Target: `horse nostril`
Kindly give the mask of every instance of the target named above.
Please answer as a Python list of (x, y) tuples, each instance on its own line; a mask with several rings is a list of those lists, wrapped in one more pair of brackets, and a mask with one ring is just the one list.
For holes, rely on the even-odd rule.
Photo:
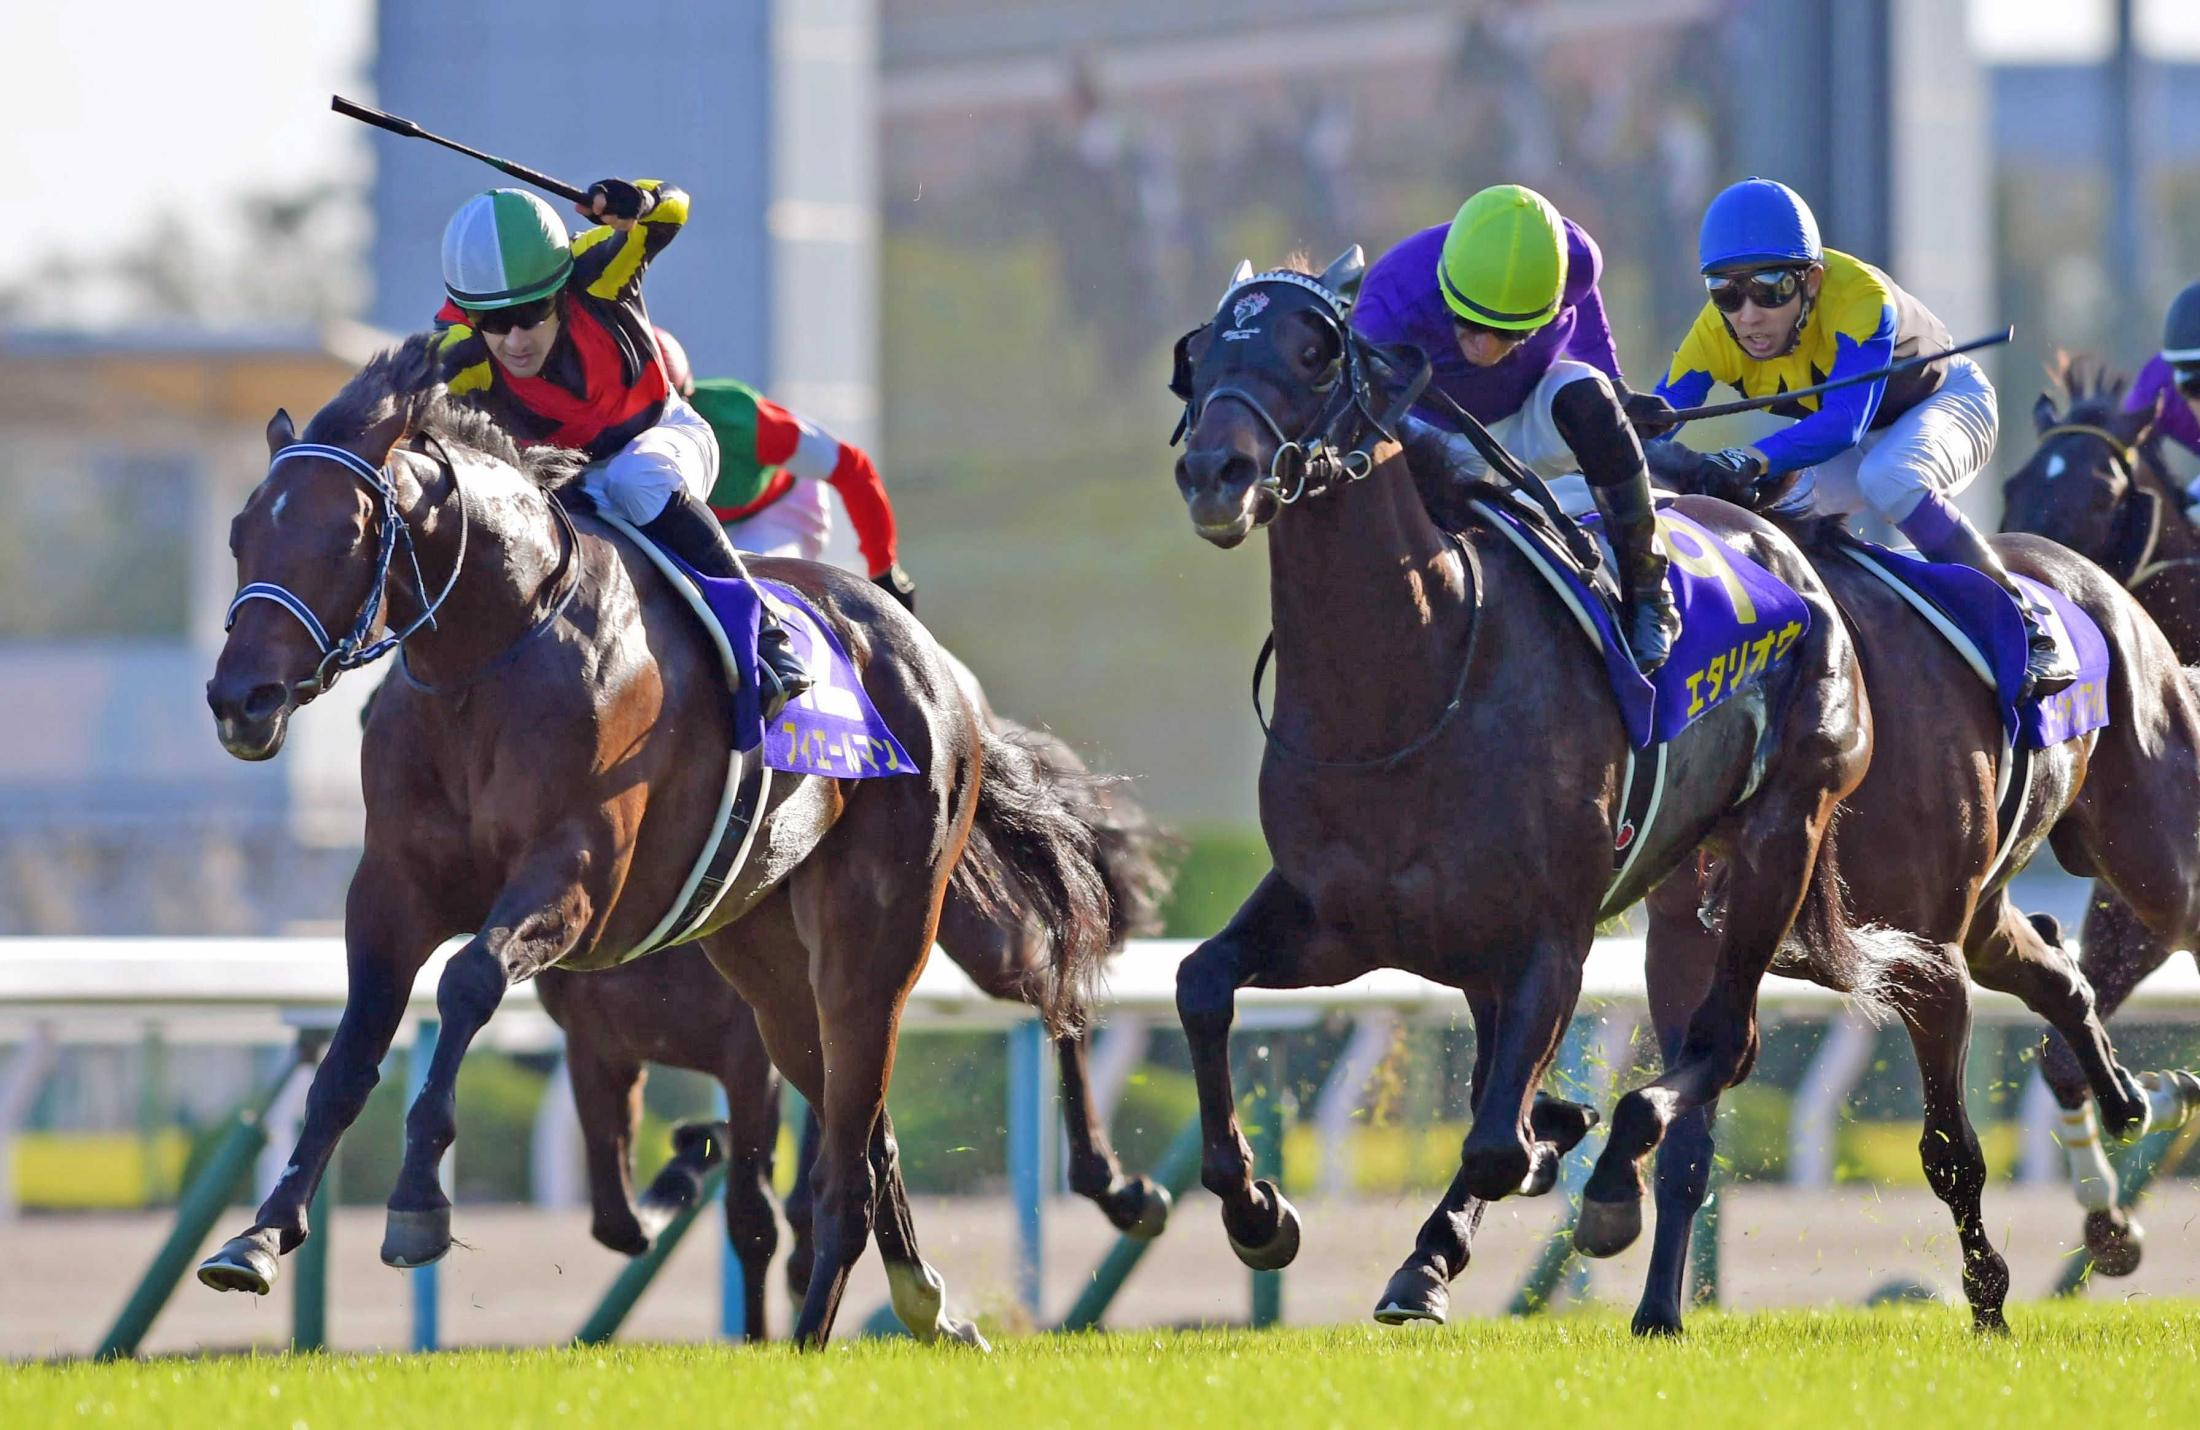
[(255, 686), (248, 694), (243, 704), (241, 714), (248, 720), (257, 722), (269, 719), (281, 709), (287, 698), (287, 689), (277, 682)]

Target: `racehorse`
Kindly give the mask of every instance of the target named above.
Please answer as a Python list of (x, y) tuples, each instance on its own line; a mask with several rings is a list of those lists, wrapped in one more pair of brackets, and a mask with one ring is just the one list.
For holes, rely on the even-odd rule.
[(1824, 587), (1794, 543), (1761, 518), (1719, 502), (1685, 499), (1686, 513), (1794, 587), (1812, 616), (1808, 628), (1744, 695), (1711, 708), (1674, 743), (1661, 814), (1633, 836), (1640, 851), (1616, 881), (1614, 844), (1623, 844), (1630, 741), (1597, 653), (1530, 560), (1481, 516), (1454, 534), (1431, 519), (1411, 453), (1392, 438), (1386, 415), (1416, 389), (1401, 376), (1421, 360), (1376, 351), (1345, 322), (1359, 267), (1357, 249), (1315, 277), (1299, 264), (1257, 275), (1241, 265), (1212, 321), (1180, 339), (1172, 388), (1184, 402), (1185, 447), (1174, 473), (1196, 535), (1224, 550), (1267, 528), (1277, 687), (1258, 785), (1262, 824), (1275, 865), (1228, 924), (1180, 965), (1177, 1002), (1191, 1048), (1204, 1132), (1202, 1182), (1221, 1199), (1226, 1234), (1241, 1261), (1270, 1269), (1291, 1261), (1301, 1236), (1297, 1213), (1269, 1180), (1257, 1180), (1235, 1113), (1227, 1048), (1237, 988), (1335, 986), (1377, 967), (1401, 968), (1463, 991), (1477, 1031), (1472, 1116), (1457, 1175), (1377, 1306), (1380, 1320), (1441, 1319), (1488, 1200), (1545, 1190), (1595, 1114), (1537, 1093), (1569, 1019), (1599, 917), (1633, 902), (1702, 846), (1724, 851), (1733, 863), (1712, 980), (1669, 1072), (1619, 1101), (1601, 1178), (1575, 1235), (1585, 1246), (1625, 1245), (1641, 1227), (1639, 1163), (1674, 1121), (1747, 1075), (1757, 1049), (1756, 990), (1799, 917), (1822, 935), (1783, 952), (1837, 986), (1874, 998), (1901, 981), (1904, 952), (1848, 936), (1834, 871), (1819, 849), (1834, 807), (1865, 775), (1872, 720), (1850, 640)]
[[(2184, 498), (2163, 463), (2156, 427), (2161, 409), (2123, 412), (2124, 380), (2096, 360), (2059, 354), (2049, 377), (2066, 395), (2063, 410), (2043, 391), (2033, 407), (2040, 448), (2004, 485), (2003, 531), (2036, 532), (2094, 560), (2124, 584), (2160, 628), (2180, 663), (2200, 665), (2200, 531), (2180, 515)], [(2142, 1231), (2119, 1197), (2114, 1170), (2100, 1153), (2096, 1129), (2087, 1123), (2083, 1076), (2063, 1039), (2048, 1037), (2041, 1070), (2065, 1116), (2065, 1138), (2080, 1199), (2085, 1206), (2083, 1237), (2096, 1269), (2106, 1275), (2128, 1275), (2142, 1260)], [(2095, 990), (2104, 1017), (2114, 1014), (2135, 987), (2175, 953), (2178, 941), (2156, 935), (2106, 883), (2091, 892), (2081, 930), (2080, 964)]]
[[(664, 1226), (699, 1197), (707, 1174), (722, 1160), (729, 1166), (724, 1209), (729, 1240), (743, 1268), (747, 1339), (766, 1339), (765, 1276), (779, 1237), (770, 1199), (779, 1120), (779, 1084), (749, 1008), (697, 947), (678, 947), (595, 974), (546, 970), (536, 981), (544, 1006), (566, 1033), (567, 1064), (585, 1144), (595, 1239), (615, 1251), (639, 1256)], [(1089, 774), (1066, 743), (994, 715), (992, 727), (1033, 754), (1073, 810), (1094, 830), (1097, 873), (1110, 891), (1110, 947), (1155, 928), (1171, 875), (1161, 861), (1163, 839), (1124, 792)], [(1031, 1001), (1050, 955), (1047, 930), (987, 890), (1008, 881), (991, 844), (974, 833), (951, 880), (939, 924), (939, 944), (988, 994), (1007, 1001)], [(1125, 1176), (1088, 1094), (1088, 1034), (1081, 1027), (1055, 1038), (1072, 1190), (1094, 1202), (1118, 1229), (1145, 1239), (1160, 1235), (1170, 1210), (1169, 1193), (1145, 1176)], [(726, 1094), (725, 1122), (683, 1125), (674, 1132), (674, 1154), (638, 1199), (631, 1181), (641, 1082), (651, 1061), (715, 1077)], [(794, 1240), (785, 1268), (797, 1304), (810, 1282), (817, 1121), (806, 1116), (796, 1185), (785, 1209)]]
[[(308, 1231), (307, 1207), (338, 1139), (365, 1103), (422, 964), (447, 937), (468, 936), (437, 987), (442, 1033), (408, 1122), (405, 1156), (389, 1201), (384, 1262), (418, 1267), (449, 1248), (452, 1216), (436, 1168), (455, 1135), (454, 1084), (464, 1052), (511, 985), (556, 965), (587, 971), (620, 963), (667, 913), (712, 828), (734, 727), (719, 654), (699, 622), (647, 558), (608, 526), (566, 514), (554, 491), (579, 472), (577, 454), (517, 447), (482, 414), (457, 404), (431, 379), (431, 335), (378, 356), (297, 436), (284, 412), (269, 423), (270, 470), (230, 527), (242, 585), (207, 696), (224, 748), (244, 760), (275, 756), (292, 713), (342, 672), (401, 642), (401, 675), (372, 703), (363, 740), (365, 847), (346, 902), (347, 1005), (313, 1081), (295, 1154), (250, 1227), (200, 1266), (206, 1285), (264, 1293)], [(748, 864), (733, 877), (705, 932), (712, 961), (755, 1011), (767, 1050), (822, 1115), (817, 1267), (794, 1331), (809, 1346), (828, 1337), (851, 1266), (875, 1228), (902, 1320), (920, 1337), (982, 1343), (973, 1327), (946, 1315), (942, 1280), (918, 1251), (885, 1104), (901, 1007), (932, 945), (948, 878), (976, 821), (1014, 874), (1022, 904), (1054, 934), (1042, 1001), (1057, 1028), (1077, 1025), (1108, 934), (1107, 892), (1092, 875), (1089, 836), (1023, 752), (994, 735), (937, 643), (878, 589), (829, 568), (785, 560), (755, 568), (801, 592), (851, 657), (867, 696), (915, 762), (916, 773), (850, 783), (806, 774), (774, 783)]]
[[(1874, 703), (1874, 753), (1866, 779), (1844, 802), (1829, 840), (1847, 884), (1851, 916), (1916, 941), (1919, 955), (1898, 1010), (1922, 1071), (1924, 1118), (1920, 1149), (1928, 1183), (1952, 1212), (1963, 1254), (1963, 1287), (1979, 1329), (2003, 1329), (2009, 1269), (1986, 1235), (1980, 1203), (1987, 1169), (1963, 1102), (1971, 1014), (1965, 977), (2016, 996), (2063, 1035), (2078, 1099), (2091, 1087), (2112, 1132), (2127, 1133), (2148, 1119), (2152, 1092), (2164, 1117), (2183, 1118), (2193, 1085), (2156, 1074), (2144, 1086), (2118, 1065), (2086, 978), (2063, 949), (2053, 919), (2026, 917), (2011, 900), (2006, 884), (2050, 838), (2066, 866), (2091, 869), (2170, 927), (2187, 928), (2200, 911), (2200, 709), (2163, 637), (2125, 592), (2093, 565), (2048, 542), (2022, 536), (1996, 538), (2011, 568), (2061, 590), (2098, 622), (2112, 649), (2108, 726), (2035, 752), (2025, 796), (2008, 829), (1997, 828), (1997, 785), (2006, 739), (1994, 694), (1927, 618), (1844, 552), (1839, 518), (1807, 518), (1791, 524), (1847, 620)], [(1648, 899), (1651, 1014), (1670, 1058), (1712, 970), (1717, 945), (1705, 930), (1704, 909), (1720, 897), (1721, 870), (1685, 867)], [(1678, 1331), (1689, 1230), (1707, 1189), (1714, 1108), (1706, 1106), (1675, 1127), (1659, 1157), (1657, 1230), (1648, 1281), (1633, 1324), (1638, 1333)], [(2135, 841), (2117, 835), (2137, 827), (2169, 836)]]

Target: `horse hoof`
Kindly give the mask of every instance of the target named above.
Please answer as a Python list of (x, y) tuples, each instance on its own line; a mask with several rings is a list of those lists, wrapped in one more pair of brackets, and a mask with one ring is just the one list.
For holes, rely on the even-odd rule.
[(980, 1353), (990, 1354), (992, 1349), (989, 1343), (973, 1323), (942, 1316), (937, 1323), (937, 1338), (947, 1342), (969, 1347)]
[(2027, 916), (2034, 930), (2044, 942), (2058, 950), (2064, 946), (2063, 930), (2058, 917), (2052, 914), (2035, 912)]
[(1558, 1180), (1563, 1154), (1549, 1143), (1538, 1143), (1534, 1150), (1531, 1168), (1520, 1189), (1521, 1195), (1532, 1197), (1545, 1195), (1555, 1188)]
[(2139, 1268), (2143, 1255), (2143, 1234), (2140, 1225), (2122, 1212), (2097, 1211), (2087, 1213), (2084, 1222), (2084, 1243), (2098, 1274), (2111, 1278), (2129, 1276)]
[(1416, 1263), (1402, 1268), (1390, 1279), (1373, 1317), (1380, 1324), (1395, 1326), (1423, 1323), (1444, 1324), (1448, 1318), (1448, 1289), (1431, 1268)]
[(1301, 1243), (1301, 1227), (1296, 1211), (1271, 1182), (1264, 1180), (1255, 1183), (1257, 1191), (1264, 1191), (1275, 1201), (1279, 1218), (1276, 1232), (1264, 1245), (1253, 1246), (1242, 1243), (1226, 1232), (1231, 1248), (1241, 1262), (1253, 1270), (1279, 1270), (1289, 1265), (1297, 1256)]
[(1140, 1240), (1151, 1240), (1160, 1236), (1167, 1224), (1173, 1208), (1173, 1198), (1166, 1188), (1148, 1178), (1139, 1177), (1133, 1183), (1140, 1193), (1139, 1210), (1131, 1223), (1121, 1229), (1125, 1235)]
[(1607, 1258), (1623, 1252), (1639, 1238), (1644, 1225), (1640, 1197), (1609, 1203), (1585, 1197), (1573, 1233), (1573, 1243), (1577, 1252), (1592, 1258)]
[(719, 1135), (719, 1123), (692, 1122), (679, 1125), (670, 1136), (677, 1157), (683, 1160), (692, 1160), (699, 1169), (706, 1171), (714, 1168), (724, 1159), (725, 1151), (724, 1139)]
[(244, 1291), (263, 1296), (269, 1294), (279, 1275), (279, 1259), (252, 1236), (240, 1236), (226, 1243), (199, 1266), (197, 1274), (201, 1284), (218, 1291)]
[(417, 1268), (434, 1263), (446, 1254), (451, 1244), (451, 1208), (445, 1207), (424, 1210), (389, 1209), (380, 1256), (384, 1264), (399, 1269)]
[(653, 1238), (635, 1218), (629, 1217), (626, 1221), (616, 1224), (597, 1224), (592, 1226), (591, 1235), (601, 1245), (621, 1255), (636, 1257), (646, 1254), (653, 1246)]
[(646, 1235), (652, 1236), (671, 1220), (695, 1204), (701, 1193), (701, 1182), (693, 1172), (677, 1161), (666, 1165), (638, 1199), (636, 1210)]
[(1677, 1306), (1643, 1304), (1638, 1308), (1631, 1325), (1632, 1334), (1642, 1338), (1679, 1338), (1684, 1332), (1683, 1318)]

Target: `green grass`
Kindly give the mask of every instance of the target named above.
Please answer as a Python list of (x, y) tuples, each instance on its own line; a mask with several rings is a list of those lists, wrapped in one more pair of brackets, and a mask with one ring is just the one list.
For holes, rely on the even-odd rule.
[(1142, 1424), (1164, 1425), (1554, 1424), (1690, 1430), (1787, 1425), (2192, 1425), (2200, 1422), (2200, 1305), (2139, 1303), (2018, 1306), (2009, 1338), (1973, 1337), (1961, 1312), (1945, 1308), (1698, 1316), (1680, 1343), (1638, 1343), (1619, 1319), (1602, 1313), (1528, 1321), (1474, 1321), (1443, 1331), (1396, 1332), (1370, 1326), (1262, 1333), (1225, 1330), (1010, 1339), (989, 1359), (897, 1341), (838, 1345), (820, 1358), (712, 1347), (640, 1347), (368, 1357), (276, 1357), (19, 1367), (0, 1378), (0, 1424), (29, 1427), (68, 1423), (343, 1427), (730, 1424), (769, 1426)]

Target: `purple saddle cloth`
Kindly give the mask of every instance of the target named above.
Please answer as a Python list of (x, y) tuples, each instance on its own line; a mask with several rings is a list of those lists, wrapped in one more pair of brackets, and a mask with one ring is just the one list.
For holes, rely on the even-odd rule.
[(770, 730), (764, 729), (757, 692), (757, 640), (761, 600), (750, 583), (703, 576), (675, 558), (675, 562), (696, 583), (728, 642), (742, 677), (734, 702), (736, 748), (745, 751), (764, 744), (764, 763), (773, 770), (841, 779), (860, 779), (919, 773), (912, 760), (877, 712), (839, 640), (799, 593), (781, 582), (763, 581), (775, 597), (793, 646), (813, 678), (812, 688), (786, 706)]
[(2025, 590), (2045, 602), (2054, 614), (2054, 633), (2079, 673), (2072, 685), (2049, 696), (2019, 702), (2028, 653), (2024, 624), (2014, 601), (1992, 579), (1963, 565), (1927, 561), (1860, 540), (1856, 546), (1935, 607), (1979, 649), (1993, 675), (1996, 697), (2006, 730), (2015, 733), (2029, 748), (2045, 748), (2109, 724), (2108, 687), (2110, 656), (2107, 641), (2091, 617), (2059, 591), (2019, 574), (2015, 578)]

